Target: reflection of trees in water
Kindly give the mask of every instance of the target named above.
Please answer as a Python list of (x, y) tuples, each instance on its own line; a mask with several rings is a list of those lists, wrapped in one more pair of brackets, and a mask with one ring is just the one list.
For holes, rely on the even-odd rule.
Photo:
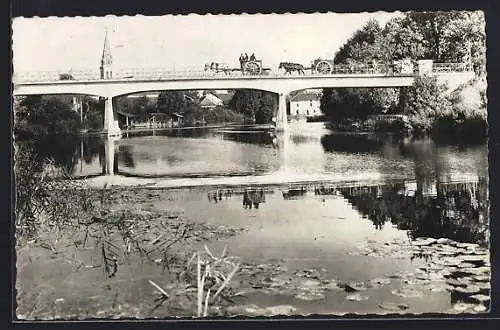
[(218, 189), (208, 192), (207, 197), (209, 202), (220, 203), (231, 198), (233, 194), (242, 195), (243, 205), (244, 209), (251, 209), (253, 208), (258, 209), (260, 204), (266, 201), (264, 189), (262, 188), (246, 188), (241, 191), (235, 191), (232, 189)]
[(265, 203), (266, 200), (264, 190), (262, 189), (246, 189), (243, 193), (243, 207), (246, 209), (252, 209), (252, 205), (255, 209), (258, 209), (260, 203)]
[(376, 152), (382, 147), (383, 143), (381, 139), (373, 135), (359, 134), (329, 134), (321, 137), (320, 141), (323, 148), (326, 152)]
[(231, 198), (233, 193), (233, 189), (218, 189), (208, 193), (207, 195), (209, 202), (219, 203), (220, 202), (224, 199), (226, 200)]
[(299, 134), (292, 134), (290, 137), (292, 142), (295, 144), (299, 144), (306, 143), (316, 142), (319, 140), (317, 136), (311, 136)]
[(256, 144), (263, 145), (272, 145), (275, 137), (273, 133), (269, 132), (250, 132), (246, 133), (234, 132), (224, 132), (222, 137), (226, 140), (242, 143)]
[(83, 155), (82, 160), (87, 164), (91, 164), (97, 156), (98, 158), (104, 160), (105, 157), (104, 142), (100, 137), (96, 136), (90, 136), (82, 139), (79, 148), (83, 148), (81, 155)]
[(117, 155), (118, 161), (119, 161), (123, 162), (126, 167), (130, 168), (134, 168), (135, 164), (132, 152), (132, 147), (128, 145), (120, 145), (118, 149), (118, 153)]
[(485, 179), (481, 179), (478, 183), (468, 182), (448, 184), (437, 184), (437, 196), (424, 195), (421, 191), (417, 191), (413, 197), (404, 193), (404, 184), (396, 184), (374, 187), (348, 188), (340, 188), (340, 190), (350, 203), (373, 222), (376, 228), (380, 229), (388, 220), (402, 230), (408, 230), (411, 237), (431, 237), (436, 238), (445, 237), (464, 242), (474, 242), (485, 243), (487, 239), (487, 203), (486, 198), (487, 184)]
[[(19, 141), (15, 144), (24, 144), (31, 147), (37, 159), (42, 160), (47, 166), (49, 162), (57, 170), (70, 175), (74, 174), (79, 162), (90, 164), (97, 158), (100, 164), (102, 172), (105, 173), (106, 161), (106, 157), (103, 138), (99, 136), (92, 136), (82, 137), (74, 135), (60, 135), (56, 136), (46, 136), (42, 138), (32, 139), (25, 141)], [(115, 172), (117, 169), (117, 156), (119, 155), (129, 167), (134, 164), (131, 152), (126, 148), (120, 148), (115, 158)]]
[(17, 141), (16, 144), (22, 144), (29, 147), (33, 151), (35, 159), (40, 160), (36, 163), (48, 165), (49, 161), (56, 169), (68, 174), (72, 174), (80, 158), (80, 153), (78, 152), (80, 148), (80, 140), (78, 136), (70, 135), (65, 136), (46, 136), (24, 141)]
[(296, 199), (305, 196), (307, 193), (307, 188), (303, 186), (301, 187), (287, 190), (282, 192), (283, 196), (284, 199), (287, 200)]

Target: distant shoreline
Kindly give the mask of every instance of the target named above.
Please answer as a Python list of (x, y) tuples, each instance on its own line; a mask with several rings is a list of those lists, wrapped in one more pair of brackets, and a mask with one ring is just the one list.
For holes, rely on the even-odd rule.
[[(247, 127), (265, 129), (274, 129), (276, 125), (272, 124), (246, 124), (230, 123), (225, 124), (220, 124), (205, 126), (199, 126), (177, 127), (166, 127), (154, 128), (148, 127), (144, 128), (122, 129), (121, 132), (122, 134), (131, 133), (141, 132), (164, 131), (184, 130), (193, 129), (209, 129), (229, 127)], [(103, 135), (107, 133), (104, 131), (93, 131), (89, 132), (81, 131), (79, 135), (86, 136), (90, 136)]]

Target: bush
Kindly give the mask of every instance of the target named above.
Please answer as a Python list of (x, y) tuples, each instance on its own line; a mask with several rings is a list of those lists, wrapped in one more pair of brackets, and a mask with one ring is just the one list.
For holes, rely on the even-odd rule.
[(245, 122), (245, 116), (232, 110), (225, 107), (217, 107), (206, 111), (204, 117), (207, 123), (215, 124), (224, 123), (230, 122), (241, 123)]
[(90, 131), (101, 131), (103, 130), (104, 120), (104, 114), (99, 112), (95, 112), (94, 111), (87, 113), (87, 114), (85, 122), (85, 127)]
[(403, 89), (401, 93), (400, 102), (400, 109), (401, 113), (407, 115), (414, 131), (421, 132), (430, 132), (436, 119), (451, 112), (451, 102), (446, 98), (445, 93), (447, 89), (446, 85), (439, 84), (435, 76), (422, 76), (416, 78), (412, 86)]
[[(16, 229), (17, 239), (32, 238), (42, 226), (47, 226), (59, 228), (67, 224), (82, 220), (84, 214), (88, 213), (93, 207), (89, 196), (90, 192), (75, 181), (66, 181), (63, 188), (59, 181), (51, 179), (50, 167), (54, 162), (39, 152), (35, 145), (28, 143), (19, 143), (15, 145), (14, 160), (15, 188), (16, 194), (15, 207)], [(65, 178), (69, 178), (69, 174), (63, 174)]]
[(71, 109), (71, 105), (55, 97), (44, 99), (38, 96), (30, 96), (14, 102), (15, 121), (14, 128), (16, 134), (37, 136), (51, 134), (69, 134), (79, 132), (81, 124), (79, 115)]

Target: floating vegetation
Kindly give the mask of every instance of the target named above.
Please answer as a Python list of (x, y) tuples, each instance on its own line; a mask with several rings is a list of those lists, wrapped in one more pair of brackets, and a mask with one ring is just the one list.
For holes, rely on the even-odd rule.
[(368, 296), (362, 296), (361, 294), (357, 293), (355, 294), (351, 294), (346, 296), (346, 299), (350, 301), (358, 301), (367, 300), (368, 298)]
[(392, 311), (403, 311), (408, 309), (410, 307), (406, 304), (402, 303), (395, 303), (389, 302), (387, 303), (379, 304), (378, 306), (382, 309)]
[(401, 289), (391, 291), (392, 294), (398, 296), (405, 298), (420, 298), (424, 296), (423, 292), (417, 290), (412, 288), (399, 288)]

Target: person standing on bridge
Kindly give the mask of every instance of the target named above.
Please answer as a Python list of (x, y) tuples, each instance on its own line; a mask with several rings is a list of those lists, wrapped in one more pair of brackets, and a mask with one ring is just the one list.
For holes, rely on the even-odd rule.
[(243, 61), (246, 62), (248, 61), (248, 57), (247, 53), (244, 53)]
[(255, 55), (253, 52), (250, 57), (250, 61), (255, 61), (256, 59)]
[(243, 68), (244, 56), (242, 52), (239, 58), (240, 66), (241, 70), (243, 70)]

